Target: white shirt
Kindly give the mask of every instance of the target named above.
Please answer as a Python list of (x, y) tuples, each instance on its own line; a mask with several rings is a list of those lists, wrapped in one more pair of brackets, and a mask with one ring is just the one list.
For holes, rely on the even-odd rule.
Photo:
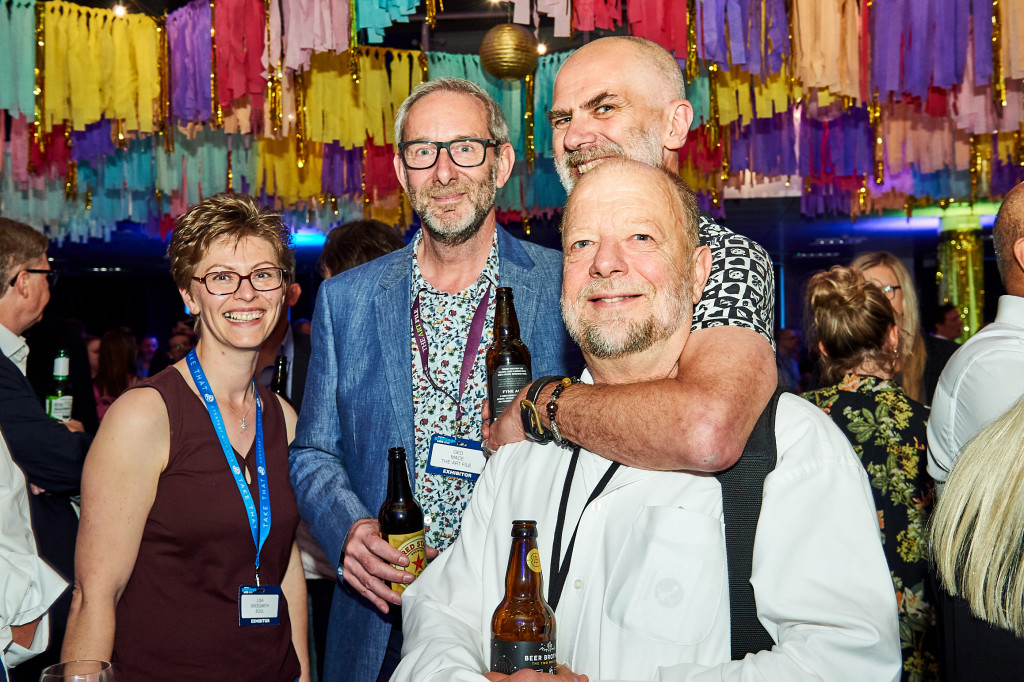
[[(47, 646), (49, 630), (47, 611), (68, 584), (38, 556), (30, 521), (25, 476), (12, 460), (6, 443), (0, 433), (0, 666), (12, 667), (42, 652)], [(33, 640), (27, 649), (13, 643), (11, 626), (27, 624), (41, 616)]]
[(941, 373), (935, 392), (927, 428), (928, 444), (928, 473), (940, 484), (945, 481), (961, 449), (989, 423), (1009, 409), (1024, 393), (1024, 297), (1005, 295), (999, 297), (996, 321), (982, 329), (953, 354)]
[[(730, 662), (730, 615), (721, 489), (715, 477), (621, 468), (582, 516), (571, 566), (557, 611), (557, 662), (597, 680), (892, 680), (900, 678), (901, 657), (894, 589), (879, 538), (875, 508), (866, 474), (845, 437), (825, 414), (802, 399), (788, 394), (781, 396), (776, 423), (778, 466), (766, 479), (754, 553), (752, 578), (760, 621), (778, 644), (773, 649)], [(503, 595), (513, 519), (536, 519), (545, 587), (550, 579), (550, 561), (559, 501), (571, 454), (567, 450), (525, 442), (503, 448), (487, 465), (464, 516), (460, 537), (403, 593), (403, 659), (392, 680), (481, 680), (489, 665), (490, 617)], [(563, 537), (563, 553), (585, 500), (610, 462), (583, 450), (570, 494)]]
[(26, 374), (27, 360), (29, 349), (25, 338), (15, 334), (0, 323), (0, 351), (16, 365), (24, 376)]

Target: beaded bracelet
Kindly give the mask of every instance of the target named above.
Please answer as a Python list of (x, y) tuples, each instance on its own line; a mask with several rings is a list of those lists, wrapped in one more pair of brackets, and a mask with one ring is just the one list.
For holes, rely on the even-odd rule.
[(556, 423), (555, 419), (557, 412), (557, 400), (565, 389), (572, 384), (579, 383), (579, 379), (572, 377), (564, 377), (554, 389), (547, 407), (547, 413), (549, 421), (549, 429), (553, 436), (553, 440), (565, 448), (572, 443), (563, 437)]

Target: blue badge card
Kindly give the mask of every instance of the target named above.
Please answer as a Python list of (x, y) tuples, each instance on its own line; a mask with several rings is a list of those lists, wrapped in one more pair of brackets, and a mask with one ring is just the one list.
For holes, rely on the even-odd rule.
[(282, 591), (279, 585), (241, 585), (239, 589), (239, 626), (262, 625), (279, 625), (279, 610), (282, 600)]
[(429, 473), (460, 478), (475, 482), (482, 472), (486, 461), (480, 441), (452, 437), (436, 434), (432, 436), (426, 469)]

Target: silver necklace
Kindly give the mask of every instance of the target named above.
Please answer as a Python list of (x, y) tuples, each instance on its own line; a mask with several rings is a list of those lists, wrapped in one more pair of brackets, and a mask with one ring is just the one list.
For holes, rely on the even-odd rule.
[[(241, 428), (243, 431), (247, 429), (246, 417), (252, 405), (251, 400), (245, 409), (244, 413), (240, 415), (234, 410), (230, 403), (226, 403), (231, 411), (241, 420)], [(255, 387), (252, 383), (253, 389), (252, 395), (254, 398), (255, 392)]]

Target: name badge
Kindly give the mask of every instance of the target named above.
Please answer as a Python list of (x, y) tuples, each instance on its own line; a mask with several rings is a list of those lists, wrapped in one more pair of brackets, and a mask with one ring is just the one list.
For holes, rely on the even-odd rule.
[(426, 470), (430, 473), (459, 478), (475, 482), (482, 472), (486, 461), (480, 441), (452, 437), (435, 434), (431, 438), (430, 448)]
[(277, 585), (241, 585), (239, 589), (239, 626), (264, 625), (279, 625), (279, 611), (282, 593), (281, 587)]

